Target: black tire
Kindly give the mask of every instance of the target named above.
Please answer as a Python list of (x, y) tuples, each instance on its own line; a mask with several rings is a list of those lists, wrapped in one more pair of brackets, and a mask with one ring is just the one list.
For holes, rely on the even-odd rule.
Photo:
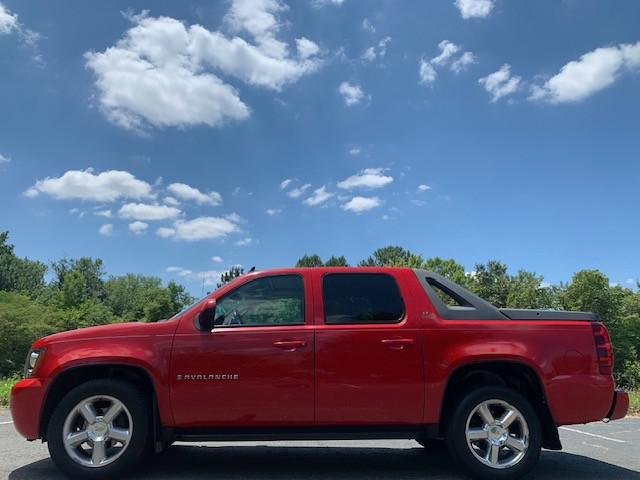
[[(542, 431), (539, 418), (535, 410), (527, 399), (511, 389), (497, 386), (488, 386), (473, 391), (463, 398), (453, 413), (447, 429), (447, 447), (451, 456), (462, 467), (464, 471), (474, 479), (491, 480), (495, 479), (504, 480), (512, 480), (521, 478), (533, 469), (537, 463), (541, 452), (542, 436)], [(488, 400), (497, 400), (505, 402), (514, 407), (520, 412), (526, 423), (529, 433), (529, 445), (521, 459), (512, 466), (501, 469), (488, 466), (481, 462), (474, 454), (467, 441), (466, 431), (468, 418), (477, 406)], [(507, 455), (513, 453), (505, 450)]]
[[(83, 383), (66, 394), (54, 411), (48, 424), (47, 433), (48, 448), (52, 459), (58, 468), (69, 477), (94, 480), (118, 478), (133, 468), (142, 458), (149, 447), (151, 434), (151, 418), (148, 398), (136, 386), (126, 382), (112, 379), (98, 379)], [(106, 395), (114, 398), (123, 403), (130, 414), (133, 424), (132, 432), (127, 447), (117, 459), (107, 465), (96, 467), (88, 467), (77, 462), (68, 454), (63, 441), (63, 430), (66, 418), (77, 404), (88, 397)]]

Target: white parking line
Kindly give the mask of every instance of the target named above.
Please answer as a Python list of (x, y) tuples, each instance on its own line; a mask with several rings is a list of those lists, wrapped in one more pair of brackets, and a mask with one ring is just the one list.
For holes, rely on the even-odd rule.
[(0, 425), (4, 425), (13, 424), (13, 421), (10, 421), (6, 422), (0, 422)]
[(560, 429), (589, 436), (617, 443), (621, 443), (623, 444), (628, 442), (625, 442), (625, 441), (604, 436), (574, 429), (567, 427), (560, 427)]

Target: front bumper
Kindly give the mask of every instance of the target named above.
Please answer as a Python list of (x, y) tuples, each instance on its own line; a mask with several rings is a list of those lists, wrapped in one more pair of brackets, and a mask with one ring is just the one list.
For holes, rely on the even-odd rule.
[(45, 388), (41, 380), (37, 378), (28, 378), (20, 381), (15, 384), (12, 389), (10, 399), (10, 409), (15, 428), (19, 434), (29, 440), (33, 440), (40, 438), (39, 423), (43, 400), (45, 395)]
[(615, 420), (620, 419), (625, 417), (628, 411), (629, 407), (629, 397), (627, 392), (620, 390), (615, 390), (613, 399), (611, 407), (608, 414), (606, 418), (610, 420)]

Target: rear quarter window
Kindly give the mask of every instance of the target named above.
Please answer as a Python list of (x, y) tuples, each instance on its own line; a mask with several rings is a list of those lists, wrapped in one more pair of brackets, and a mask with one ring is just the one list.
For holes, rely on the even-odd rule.
[(397, 323), (401, 321), (404, 316), (405, 308), (399, 289), (395, 280), (392, 276), (385, 274), (365, 274), (328, 274), (323, 277), (323, 301), (326, 324), (368, 324)]

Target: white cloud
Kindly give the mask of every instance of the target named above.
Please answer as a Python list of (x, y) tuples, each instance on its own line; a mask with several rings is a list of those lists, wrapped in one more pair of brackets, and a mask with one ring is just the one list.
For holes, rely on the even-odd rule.
[(0, 4), (0, 34), (9, 34), (18, 29), (19, 28), (18, 17), (7, 9), (1, 2)]
[(376, 58), (376, 52), (375, 47), (370, 47), (365, 50), (365, 52), (361, 55), (361, 59), (368, 62), (373, 62)]
[(198, 217), (191, 220), (178, 220), (174, 223), (172, 228), (162, 227), (156, 230), (156, 234), (164, 238), (173, 238), (177, 240), (188, 241), (193, 241), (222, 238), (239, 231), (239, 227), (237, 223), (228, 218), (216, 217)]
[(179, 206), (180, 204), (180, 202), (175, 198), (170, 196), (166, 196), (163, 200), (165, 204), (172, 206)]
[(308, 184), (308, 183), (293, 189), (288, 192), (287, 193), (288, 196), (292, 198), (297, 198), (303, 195), (307, 189), (311, 187), (311, 184)]
[(461, 56), (452, 63), (450, 67), (453, 72), (457, 74), (462, 72), (468, 68), (468, 66), (477, 63), (477, 62), (473, 53), (469, 51), (465, 51)]
[(246, 237), (239, 240), (234, 243), (237, 246), (250, 246), (254, 242), (252, 238), (248, 237)]
[(462, 47), (448, 40), (442, 40), (438, 45), (440, 53), (429, 60), (422, 58), (419, 62), (419, 83), (424, 84), (431, 84), (436, 80), (437, 76), (436, 68), (443, 68), (448, 66), (450, 70), (457, 74), (467, 69), (469, 65), (473, 64), (477, 62), (473, 53), (469, 51), (464, 52), (455, 58), (461, 50)]
[(175, 229), (166, 227), (161, 227), (156, 230), (156, 234), (161, 237), (164, 238), (169, 238), (175, 235)]
[(358, 104), (362, 102), (365, 97), (364, 93), (359, 85), (348, 82), (342, 82), (339, 86), (338, 91), (343, 97), (346, 106), (353, 106)]
[(492, 102), (495, 102), (505, 96), (515, 93), (521, 86), (521, 76), (511, 76), (510, 65), (504, 64), (499, 70), (479, 79), (478, 81), (492, 97)]
[(149, 225), (147, 223), (139, 221), (134, 221), (136, 222), (129, 223), (128, 227), (130, 231), (137, 235), (140, 235), (144, 233), (147, 229)]
[(311, 0), (311, 4), (316, 8), (320, 8), (324, 7), (328, 5), (337, 6), (341, 6), (344, 2), (346, 0)]
[(437, 73), (434, 68), (429, 61), (425, 60), (426, 59), (421, 59), (419, 63), (419, 83), (424, 84), (430, 84), (434, 82), (437, 76)]
[(361, 152), (361, 148), (356, 146), (352, 147), (351, 147), (348, 152), (350, 155), (355, 156), (359, 155)]
[(456, 54), (460, 49), (460, 47), (452, 42), (447, 40), (443, 40), (437, 45), (440, 50), (440, 54), (430, 60), (433, 65), (442, 66), (447, 64), (452, 56)]
[(425, 184), (420, 184), (417, 188), (418, 192), (425, 192), (431, 190), (432, 187), (429, 186)]
[(0, 36), (3, 35), (16, 34), (21, 42), (32, 49), (32, 60), (39, 66), (44, 66), (45, 63), (41, 53), (38, 47), (38, 43), (41, 38), (40, 34), (25, 27), (18, 19), (18, 15), (12, 12), (0, 2)]
[(107, 218), (112, 218), (112, 211), (109, 209), (105, 209), (107, 210), (99, 210), (94, 212), (95, 217), (96, 216), (99, 216)]
[(623, 44), (608, 47), (598, 48), (581, 56), (579, 60), (569, 62), (561, 68), (560, 72), (550, 78), (541, 86), (536, 85), (532, 87), (531, 100), (543, 100), (554, 104), (563, 103), (578, 102), (610, 86), (626, 71), (640, 71), (640, 42), (633, 44)]
[(99, 229), (98, 231), (100, 235), (106, 236), (110, 236), (113, 232), (113, 224), (103, 224)]
[(278, 15), (288, 8), (278, 0), (233, 0), (224, 22), (237, 34), (248, 34), (256, 44), (249, 42), (239, 36), (229, 36), (219, 31), (211, 31), (200, 25), (188, 25), (171, 17), (150, 17), (146, 11), (139, 15), (129, 15), (133, 25), (116, 44), (102, 52), (86, 52), (87, 67), (95, 74), (99, 105), (110, 121), (126, 129), (143, 130), (149, 127), (184, 127), (196, 125), (220, 126), (230, 121), (240, 121), (249, 117), (250, 109), (240, 98), (237, 90), (220, 79), (213, 71), (239, 80), (250, 85), (277, 90), (320, 68), (321, 61), (312, 51), (312, 42), (303, 40), (299, 58), (290, 57), (288, 45), (275, 37), (282, 24)]
[(283, 190), (285, 189), (291, 184), (292, 180), (292, 179), (287, 178), (281, 182), (279, 186), (281, 190)]
[(368, 62), (372, 62), (378, 58), (382, 59), (386, 55), (387, 49), (387, 45), (392, 41), (392, 37), (388, 36), (378, 42), (377, 46), (372, 46), (366, 49), (364, 53), (361, 56), (361, 60)]
[(455, 0), (455, 5), (458, 9), (463, 19), (476, 18), (485, 18), (490, 14), (495, 5), (493, 0)]
[(123, 218), (130, 219), (150, 221), (171, 219), (176, 217), (181, 214), (181, 210), (177, 208), (165, 205), (154, 205), (138, 203), (127, 203), (120, 208), (118, 212), (119, 216)]
[(221, 263), (223, 262), (223, 258), (220, 256), (213, 256), (212, 255), (211, 260), (216, 263)]
[(274, 216), (279, 214), (283, 210), (279, 209), (269, 208), (265, 210), (265, 213), (270, 216)]
[(362, 28), (367, 31), (371, 33), (375, 33), (376, 31), (375, 27), (368, 18), (364, 18), (362, 22)]
[(325, 202), (335, 195), (326, 191), (326, 188), (323, 184), (323, 186), (315, 190), (312, 195), (303, 201), (303, 203), (309, 206), (316, 206), (321, 204)]
[(392, 176), (383, 174), (384, 169), (380, 168), (368, 168), (362, 170), (356, 174), (349, 177), (337, 184), (338, 187), (342, 189), (350, 190), (358, 188), (367, 188), (371, 189), (380, 188), (390, 184), (394, 180)]
[(1, 154), (0, 155), (0, 165), (10, 163), (11, 161), (10, 157), (5, 156)]
[(205, 194), (196, 188), (195, 188), (183, 183), (172, 183), (167, 188), (168, 191), (183, 200), (196, 202), (199, 205), (205, 205), (216, 206), (222, 204), (222, 197), (218, 192), (212, 191)]
[(166, 273), (174, 274), (188, 280), (198, 281), (200, 284), (204, 284), (205, 286), (216, 285), (220, 280), (222, 272), (213, 270), (196, 272), (182, 267), (172, 266), (166, 269)]
[(350, 211), (355, 213), (359, 213), (373, 209), (380, 206), (382, 202), (378, 197), (366, 197), (356, 196), (344, 204), (340, 207), (346, 211)]
[(43, 180), (39, 180), (24, 193), (29, 197), (34, 197), (42, 193), (48, 194), (58, 199), (76, 199), (109, 202), (124, 198), (133, 198), (137, 199), (152, 197), (151, 186), (146, 182), (139, 180), (129, 172), (113, 170), (102, 172), (97, 175), (93, 174), (93, 169), (89, 168), (85, 170), (69, 170), (60, 177), (56, 178), (47, 177)]
[(304, 37), (296, 39), (296, 45), (299, 58), (305, 60), (318, 54), (320, 50), (316, 43)]

